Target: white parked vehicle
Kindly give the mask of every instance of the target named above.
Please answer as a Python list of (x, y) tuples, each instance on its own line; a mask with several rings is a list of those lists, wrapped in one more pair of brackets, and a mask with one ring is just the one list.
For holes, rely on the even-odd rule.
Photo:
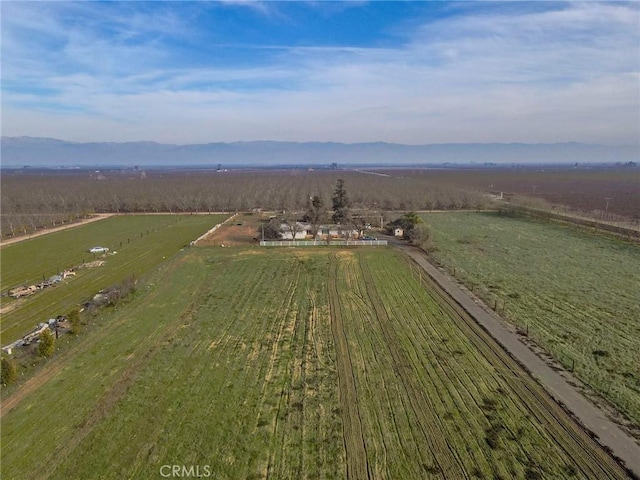
[(106, 247), (96, 246), (89, 249), (89, 253), (105, 253), (109, 252), (109, 248)]

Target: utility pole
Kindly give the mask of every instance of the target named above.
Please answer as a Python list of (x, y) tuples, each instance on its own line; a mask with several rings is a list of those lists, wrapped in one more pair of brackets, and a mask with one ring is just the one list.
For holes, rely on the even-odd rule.
[(536, 195), (536, 191), (538, 187), (537, 185), (532, 185), (533, 193), (534, 197)]
[(606, 201), (605, 212), (605, 220), (608, 216), (608, 211), (609, 201), (613, 199), (612, 197), (605, 197), (604, 200)]

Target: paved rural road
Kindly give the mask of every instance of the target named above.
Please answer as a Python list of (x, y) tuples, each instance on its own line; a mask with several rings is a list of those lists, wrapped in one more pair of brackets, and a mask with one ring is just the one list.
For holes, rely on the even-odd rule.
[(481, 325), (499, 343), (537, 379), (551, 395), (577, 417), (586, 428), (597, 435), (600, 443), (609, 448), (640, 479), (640, 445), (616, 424), (607, 418), (603, 411), (588, 400), (522, 342), (516, 334), (506, 329), (499, 320), (481, 307), (462, 290), (459, 285), (441, 272), (428, 261), (422, 251), (391, 238), (389, 243), (401, 249), (421, 266), (427, 274)]

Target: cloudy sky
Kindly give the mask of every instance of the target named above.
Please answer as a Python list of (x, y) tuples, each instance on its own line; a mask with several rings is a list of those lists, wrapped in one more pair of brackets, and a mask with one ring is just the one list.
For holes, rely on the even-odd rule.
[(256, 2), (242, 1), (200, 2), (49, 2), (1, 1), (2, 53), (2, 134), (9, 136), (43, 136), (75, 141), (155, 141), (179, 144), (250, 140), (427, 143), (506, 142), (547, 143), (574, 141), (615, 145), (640, 143), (640, 3), (603, 2), (350, 2)]

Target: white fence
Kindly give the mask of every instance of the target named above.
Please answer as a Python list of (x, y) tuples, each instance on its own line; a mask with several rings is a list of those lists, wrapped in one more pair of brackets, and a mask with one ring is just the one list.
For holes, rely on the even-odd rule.
[(387, 240), (336, 240), (334, 239), (329, 241), (325, 240), (305, 240), (263, 241), (260, 242), (260, 246), (268, 246), (266, 247), (275, 246), (287, 247), (300, 246), (385, 246), (388, 244)]
[(195, 240), (191, 242), (190, 243), (191, 246), (196, 245), (198, 242), (217, 230), (220, 226), (226, 223), (231, 222), (232, 222), (235, 217), (239, 215), (236, 212), (235, 214), (231, 216), (225, 220), (221, 223), (217, 224), (210, 229)]

